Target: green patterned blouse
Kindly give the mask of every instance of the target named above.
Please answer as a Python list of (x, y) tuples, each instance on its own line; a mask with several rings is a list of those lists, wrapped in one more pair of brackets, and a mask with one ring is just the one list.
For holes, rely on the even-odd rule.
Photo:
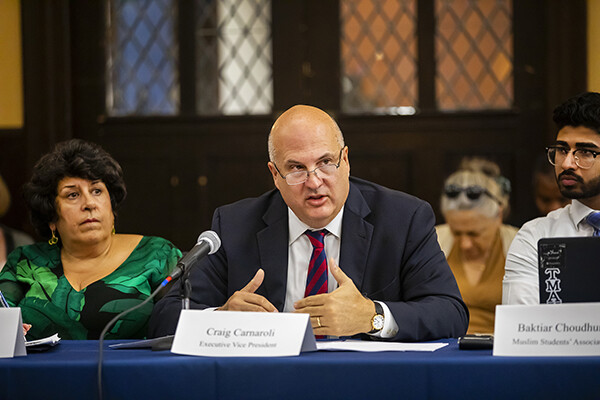
[[(6, 264), (0, 273), (0, 289), (11, 306), (21, 308), (23, 322), (33, 325), (27, 335), (28, 340), (38, 339), (58, 333), (62, 339), (97, 339), (107, 322), (119, 313), (142, 302), (166, 278), (181, 256), (181, 252), (168, 241), (157, 237), (143, 237), (129, 257), (112, 273), (79, 291), (74, 290), (64, 275), (60, 255), (60, 247), (43, 242), (17, 248), (9, 256)], [(148, 322), (153, 306), (152, 300), (143, 307), (131, 312), (116, 322), (106, 335), (107, 339), (145, 338)]]

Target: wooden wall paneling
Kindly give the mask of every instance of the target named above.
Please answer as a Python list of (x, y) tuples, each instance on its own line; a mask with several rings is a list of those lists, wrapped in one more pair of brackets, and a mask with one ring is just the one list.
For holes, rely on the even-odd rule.
[(178, 238), (176, 234), (177, 230), (173, 223), (175, 219), (175, 211), (180, 209), (177, 204), (180, 193), (176, 182), (172, 183), (178, 177), (173, 172), (172, 157), (153, 157), (152, 162), (148, 162), (147, 156), (141, 154), (136, 156), (119, 157), (119, 161), (124, 171), (125, 180), (127, 185), (128, 195), (118, 212), (119, 214), (116, 226), (119, 232), (128, 233), (136, 233), (154, 236), (162, 236), (176, 242)]
[(22, 2), (23, 38), (23, 60), (25, 125), (24, 129), (27, 146), (27, 168), (31, 168), (41, 155), (50, 150), (55, 143), (72, 137), (71, 123), (72, 116), (71, 101), (71, 47), (69, 26), (70, 22), (69, 2), (65, 0), (57, 0), (50, 2)]
[(153, 123), (141, 121), (137, 118), (111, 118), (104, 122), (96, 139), (120, 162), (125, 174), (129, 190), (128, 198), (119, 215), (119, 224), (130, 231), (136, 231), (136, 221), (150, 219), (139, 225), (143, 232), (165, 237), (184, 250), (194, 245), (199, 233), (210, 228), (214, 208), (246, 197), (259, 195), (273, 186), (267, 167), (267, 134), (272, 122), (270, 117), (262, 118), (234, 118), (230, 120), (219, 119), (179, 118), (177, 123), (164, 118), (156, 118)]
[(272, 34), (274, 103), (273, 108), (275, 114), (285, 111), (289, 107), (302, 101), (304, 81), (302, 73), (302, 62), (306, 59), (307, 45), (303, 37), (306, 32), (307, 26), (302, 21), (301, 17), (305, 14), (303, 0), (289, 0), (272, 2)]
[[(587, 57), (585, 49), (587, 48), (587, 15), (586, 0), (571, 0), (567, 2), (559, 0), (548, 0), (544, 2), (547, 24), (545, 48), (543, 52), (546, 58), (547, 109), (551, 111), (558, 105), (568, 98), (587, 90)], [(554, 140), (556, 133), (553, 124), (549, 118), (546, 140), (550, 141)], [(542, 49), (536, 51), (542, 53)]]
[(105, 5), (107, 3), (103, 0), (87, 2), (73, 1), (69, 2), (70, 12), (72, 87), (73, 97), (72, 107), (73, 113), (72, 122), (73, 136), (98, 142), (98, 137), (103, 133), (101, 125), (106, 119), (105, 67), (106, 63), (106, 49), (105, 26), (106, 12)]
[[(548, 107), (548, 100), (558, 84), (557, 80), (558, 76), (553, 72), (559, 65), (549, 50), (549, 32), (555, 29), (553, 19), (557, 17), (562, 20), (562, 15), (554, 5), (557, 1), (545, 1), (542, 7), (538, 1), (513, 1), (514, 17), (514, 83), (515, 110), (517, 114), (517, 124), (513, 135), (514, 141), (512, 148), (514, 177), (511, 181), (513, 190), (511, 200), (513, 208), (508, 221), (519, 226), (536, 215), (532, 192), (531, 177), (536, 157), (543, 151), (551, 126), (551, 116), (552, 108)], [(577, 2), (570, 2), (569, 6), (580, 7)], [(570, 73), (577, 72), (573, 69)], [(571, 26), (571, 30), (577, 29)]]
[(430, 112), (435, 110), (435, 78), (436, 68), (434, 43), (436, 38), (430, 33), (435, 31), (435, 13), (434, 0), (417, 0), (417, 44), (418, 48), (417, 52), (418, 56), (417, 61), (418, 75), (418, 109), (422, 111)]
[(411, 152), (402, 150), (398, 151), (391, 149), (387, 149), (382, 152), (353, 150), (349, 155), (351, 171), (351, 175), (359, 178), (366, 179), (389, 188), (403, 191), (409, 193), (414, 193), (415, 185), (413, 178), (414, 174), (413, 170), (413, 158)]
[(177, 211), (182, 209), (180, 202), (187, 198), (182, 183), (181, 171), (186, 169), (184, 163), (187, 158), (172, 157), (177, 153), (177, 142), (172, 140), (165, 140), (155, 137), (139, 137), (124, 135), (115, 135), (108, 138), (104, 136), (95, 141), (101, 145), (119, 162), (123, 170), (125, 181), (128, 191), (128, 195), (119, 211), (117, 228), (120, 232), (135, 233), (164, 237), (176, 243), (182, 240), (179, 234), (179, 227), (176, 221)]
[(273, 180), (270, 172), (267, 166), (267, 159), (261, 154), (249, 154), (237, 156), (224, 154), (222, 155), (212, 155), (207, 158), (211, 167), (210, 173), (211, 179), (209, 183), (209, 191), (207, 194), (207, 206), (209, 210), (213, 210), (220, 206), (238, 201), (239, 200), (250, 197), (257, 197), (265, 192), (274, 188)]
[[(511, 153), (514, 149), (518, 134), (516, 127), (519, 118), (513, 113), (502, 112), (476, 116), (468, 115), (451, 115), (403, 117), (353, 117), (343, 118), (340, 124), (350, 151), (352, 174), (410, 193), (431, 203), (439, 218), (437, 206), (444, 179), (456, 168), (458, 162), (449, 163), (464, 156), (471, 155), (489, 156), (493, 158), (498, 152)], [(401, 187), (394, 181), (378, 175), (376, 171), (394, 168), (386, 157), (390, 153), (398, 154), (395, 158), (398, 168), (404, 168), (409, 176), (404, 178), (405, 184)], [(357, 169), (355, 160), (363, 154), (379, 155), (369, 160), (375, 165), (371, 168)], [(446, 156), (449, 152), (456, 155), (450, 159)]]
[(303, 67), (306, 94), (310, 99), (309, 103), (328, 111), (333, 114), (340, 109), (340, 99), (341, 95), (340, 76), (341, 65), (340, 56), (340, 36), (339, 0), (333, 0), (323, 1), (319, 0), (308, 0), (304, 22), (307, 27), (306, 37), (308, 42), (305, 63), (311, 67), (307, 70)]
[[(408, 117), (342, 115), (339, 109), (339, 73), (338, 34), (331, 31), (338, 22), (337, 1), (325, 4), (316, 0), (273, 1), (273, 46), (274, 110), (272, 116), (199, 118), (192, 115), (168, 118), (105, 118), (104, 113), (104, 58), (102, 2), (68, 2), (71, 13), (71, 41), (73, 76), (73, 123), (75, 135), (98, 141), (132, 165), (128, 180), (143, 181), (143, 174), (156, 168), (156, 176), (165, 179), (175, 174), (180, 177), (180, 195), (156, 199), (159, 203), (175, 207), (173, 219), (159, 229), (170, 236), (173, 228), (190, 230), (173, 240), (184, 249), (208, 224), (215, 207), (246, 196), (260, 194), (272, 186), (266, 166), (266, 135), (275, 116), (293, 104), (306, 103), (323, 107), (337, 116), (349, 146), (352, 174), (404, 190), (430, 202), (436, 210), (442, 183), (450, 169), (452, 160), (468, 154), (487, 154), (510, 164), (510, 177), (515, 189), (513, 196), (513, 214), (517, 220), (527, 219), (533, 155), (543, 144), (551, 110), (547, 102), (548, 90), (555, 87), (563, 73), (578, 73), (577, 62), (570, 66), (556, 63), (548, 48), (550, 44), (569, 48), (579, 59), (585, 51), (566, 40), (552, 42), (548, 37), (548, 24), (562, 16), (555, 0), (554, 7), (541, 8), (539, 2), (528, 0), (513, 1), (515, 20), (515, 107), (507, 111), (464, 113), (438, 113), (434, 111), (433, 85), (421, 86), (423, 105), (419, 114)], [(236, 186), (235, 180), (241, 169), (250, 170), (257, 178)], [(148, 212), (137, 207), (130, 207), (130, 224), (147, 217)], [(140, 205), (145, 189), (134, 188), (128, 200)], [(432, 0), (419, 0), (419, 9), (431, 14)], [(431, 18), (418, 28), (423, 36), (432, 26)], [(563, 81), (567, 88), (577, 86), (577, 79)], [(206, 186), (200, 186), (197, 179), (206, 176)], [(578, 26), (570, 29), (565, 22), (562, 27), (568, 31), (579, 31)], [(572, 5), (580, 11), (582, 2), (577, 0)], [(559, 73), (546, 72), (546, 68), (558, 68)], [(431, 41), (418, 48), (432, 48)], [(422, 70), (431, 75), (433, 66)], [(311, 65), (306, 75), (305, 61)]]
[(288, 0), (272, 2), (273, 25), (272, 26), (274, 102), (274, 113), (277, 114), (296, 104), (310, 104), (324, 109), (334, 114), (339, 110), (341, 93), (339, 83), (340, 70), (339, 47), (339, 1), (335, 0), (324, 1), (318, 0)]

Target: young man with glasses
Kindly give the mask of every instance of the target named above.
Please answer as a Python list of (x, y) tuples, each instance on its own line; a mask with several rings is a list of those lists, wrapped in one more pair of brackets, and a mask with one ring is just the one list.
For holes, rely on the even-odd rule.
[(507, 258), (503, 283), (503, 304), (539, 304), (538, 264), (537, 243), (539, 239), (551, 237), (591, 236), (600, 234), (600, 223), (595, 222), (595, 212), (600, 209), (600, 161), (597, 157), (600, 153), (600, 93), (588, 92), (569, 99), (554, 110), (553, 118), (559, 130), (554, 144), (547, 148), (548, 161), (554, 166), (557, 182), (562, 196), (573, 200), (571, 204), (549, 213), (546, 217), (537, 218), (523, 225), (511, 245)]
[[(212, 227), (221, 237), (222, 245), (218, 252), (201, 260), (191, 271), (190, 280), (192, 284), (191, 308), (216, 308), (221, 310), (308, 313), (315, 335), (350, 336), (361, 334), (395, 341), (420, 341), (459, 336), (465, 333), (468, 323), (468, 311), (436, 238), (434, 227), (435, 217), (429, 204), (414, 197), (350, 176), (349, 152), (339, 128), (333, 119), (320, 109), (308, 106), (295, 106), (282, 114), (272, 127), (268, 140), (269, 158), (268, 167), (277, 188), (257, 198), (245, 200), (216, 209)], [(157, 303), (150, 326), (150, 336), (172, 334), (175, 330), (180, 308), (179, 289), (177, 283), (168, 295)]]

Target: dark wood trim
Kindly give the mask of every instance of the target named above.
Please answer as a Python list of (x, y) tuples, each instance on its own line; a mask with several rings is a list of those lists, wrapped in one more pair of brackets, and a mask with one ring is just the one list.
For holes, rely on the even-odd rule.
[[(547, 75), (546, 80), (546, 108), (549, 112), (568, 98), (587, 90), (587, 0), (571, 0), (567, 2), (559, 0), (548, 0), (544, 2), (548, 24), (546, 35)], [(551, 118), (547, 118), (547, 141), (553, 140), (556, 133)]]
[(303, 0), (287, 0), (285, 1), (275, 1), (271, 2), (272, 16), (272, 28), (273, 80), (274, 100), (273, 109), (275, 114), (282, 112), (303, 99), (303, 87), (302, 64), (306, 57), (306, 44), (303, 38), (307, 30), (306, 23), (301, 19), (305, 13)]
[(431, 112), (436, 110), (435, 95), (435, 76), (436, 72), (435, 53), (435, 13), (434, 0), (417, 0), (417, 32), (416, 30), (417, 50), (418, 90), (418, 108), (420, 112)]
[[(178, 7), (178, 23), (177, 36), (179, 43), (179, 58), (180, 98), (180, 109), (181, 115), (196, 115), (196, 64), (196, 57), (189, 57), (190, 54), (196, 55), (196, 32), (195, 21), (197, 17), (194, 0), (179, 0)], [(214, 79), (219, 77), (212, 77)]]
[(69, 12), (69, 0), (57, 0), (50, 2), (22, 2), (23, 61), (24, 89), (24, 129), (27, 139), (27, 166), (31, 167), (39, 157), (57, 142), (72, 137), (71, 124), (72, 119), (71, 98), (71, 82)]
[(306, 40), (306, 58), (304, 62), (308, 62), (310, 70), (303, 70), (303, 76), (305, 84), (302, 102), (316, 106), (335, 114), (340, 108), (341, 87), (340, 74), (341, 65), (340, 58), (340, 23), (339, 12), (340, 6), (338, 0), (308, 0), (306, 4), (306, 12), (303, 23), (307, 25)]
[(105, 1), (81, 2), (76, 1), (69, 3), (71, 11), (72, 63), (73, 116), (72, 123), (74, 136), (90, 140), (96, 140), (98, 133), (98, 127), (106, 118), (106, 72), (105, 68), (107, 56), (106, 39), (106, 26), (107, 10)]

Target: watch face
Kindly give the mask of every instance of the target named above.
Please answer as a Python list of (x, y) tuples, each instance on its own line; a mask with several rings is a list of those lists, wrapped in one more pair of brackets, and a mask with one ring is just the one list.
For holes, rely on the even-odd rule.
[(384, 319), (383, 315), (377, 314), (379, 315), (375, 315), (372, 321), (373, 329), (376, 330), (380, 330), (383, 328), (384, 324)]

